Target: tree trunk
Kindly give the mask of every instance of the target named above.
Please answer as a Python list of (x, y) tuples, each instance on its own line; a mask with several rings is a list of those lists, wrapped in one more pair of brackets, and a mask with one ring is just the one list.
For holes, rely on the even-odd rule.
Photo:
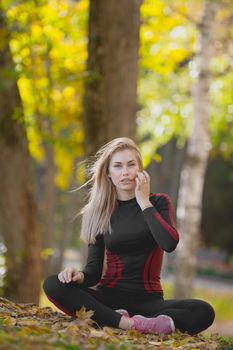
[(42, 115), (37, 111), (38, 124), (40, 132), (45, 135), (43, 139), (44, 158), (42, 186), (41, 215), (42, 227), (42, 245), (45, 258), (43, 266), (43, 277), (46, 277), (51, 274), (57, 273), (57, 266), (59, 258), (58, 245), (56, 237), (56, 220), (57, 198), (57, 190), (55, 182), (56, 172), (54, 144), (54, 137), (52, 115), (53, 117), (53, 110), (52, 106), (53, 102), (51, 98), (53, 83), (51, 72), (51, 60), (49, 55), (50, 51), (49, 45), (47, 42), (47, 48), (44, 59), (44, 63), (46, 70), (46, 77), (48, 78), (48, 82), (46, 100), (46, 107), (47, 115)]
[(1, 79), (0, 102), (0, 198), (0, 232), (3, 236), (7, 250), (6, 255), (6, 266), (7, 270), (4, 287), (4, 296), (15, 301), (26, 302), (38, 302), (39, 298), (41, 277), (40, 272), (41, 267), (40, 252), (40, 243), (36, 225), (36, 208), (32, 176), (32, 161), (29, 154), (28, 146), (22, 113), (21, 102), (18, 90), (16, 77), (9, 49), (9, 36), (4, 15), (0, 10), (0, 30), (2, 34), (1, 38), (0, 55), (0, 73)]
[(43, 266), (43, 276), (45, 277), (51, 274), (56, 272), (56, 260), (58, 259), (57, 250), (57, 244), (55, 236), (55, 223), (56, 201), (56, 192), (55, 181), (56, 169), (54, 161), (54, 150), (52, 146), (48, 145), (44, 142), (45, 159), (44, 162), (43, 188), (43, 195), (42, 202), (43, 206), (42, 211), (43, 223), (43, 238), (42, 243), (43, 249), (48, 250), (48, 254)]
[[(79, 211), (83, 205), (84, 199), (84, 194), (82, 190), (78, 190), (80, 191), (74, 193), (64, 192), (60, 194), (63, 210), (62, 209), (63, 217), (62, 228), (61, 233), (59, 239), (59, 258), (57, 262), (57, 272), (63, 268), (63, 262), (64, 258), (65, 250), (71, 238), (74, 224), (74, 217)], [(73, 189), (82, 185), (81, 183), (77, 183), (77, 176), (76, 171), (79, 160), (81, 162), (82, 158), (78, 159), (75, 159), (73, 167), (73, 173), (71, 179), (69, 188)], [(80, 229), (79, 225), (75, 227), (75, 231)]]
[(213, 56), (214, 40), (214, 26), (217, 9), (216, 1), (206, 0), (204, 3), (203, 15), (200, 27), (200, 38), (199, 69), (199, 73), (194, 87), (193, 100), (194, 109), (193, 114), (193, 124), (187, 147), (187, 154), (181, 174), (177, 213), (178, 223), (178, 228), (181, 239), (177, 249), (177, 253), (175, 271), (175, 298), (185, 298), (191, 296), (193, 287), (193, 280), (195, 275), (196, 265), (196, 252), (199, 241), (199, 233), (202, 209), (202, 198), (204, 181), (207, 165), (210, 146), (210, 139), (208, 130), (209, 124), (210, 107), (209, 98), (209, 90), (211, 78), (211, 70), (210, 63)]
[(86, 154), (91, 155), (105, 143), (116, 137), (126, 136), (134, 139), (136, 131), (136, 112), (137, 106), (136, 102), (137, 74), (139, 39), (140, 17), (140, 8), (141, 0), (98, 0), (100, 1), (90, 0), (88, 60), (88, 77), (86, 83), (86, 91), (84, 101), (84, 119)]

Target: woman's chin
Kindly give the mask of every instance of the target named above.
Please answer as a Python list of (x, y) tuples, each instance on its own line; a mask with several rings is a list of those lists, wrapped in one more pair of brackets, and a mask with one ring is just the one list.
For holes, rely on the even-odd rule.
[(135, 190), (135, 186), (129, 185), (128, 186), (126, 185), (122, 186), (121, 185), (121, 190), (129, 192), (134, 192)]

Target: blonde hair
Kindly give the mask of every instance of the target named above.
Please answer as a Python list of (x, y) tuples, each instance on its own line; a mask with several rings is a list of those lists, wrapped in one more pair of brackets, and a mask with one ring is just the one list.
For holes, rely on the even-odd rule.
[(125, 137), (121, 137), (112, 140), (100, 148), (95, 157), (96, 159), (89, 169), (90, 180), (85, 183), (87, 184), (92, 183), (89, 192), (89, 201), (83, 208), (80, 213), (82, 216), (81, 235), (81, 239), (88, 243), (95, 243), (97, 234), (103, 234), (112, 232), (110, 221), (111, 216), (115, 208), (117, 199), (117, 195), (115, 187), (108, 175), (109, 164), (112, 156), (115, 152), (125, 149), (133, 149), (136, 153), (140, 170), (143, 168), (141, 155), (137, 146), (133, 140)]

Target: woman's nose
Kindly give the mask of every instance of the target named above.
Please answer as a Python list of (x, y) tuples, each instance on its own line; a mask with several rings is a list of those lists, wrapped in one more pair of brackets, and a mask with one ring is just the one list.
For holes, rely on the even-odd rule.
[(124, 174), (128, 174), (128, 167), (123, 167), (122, 172)]

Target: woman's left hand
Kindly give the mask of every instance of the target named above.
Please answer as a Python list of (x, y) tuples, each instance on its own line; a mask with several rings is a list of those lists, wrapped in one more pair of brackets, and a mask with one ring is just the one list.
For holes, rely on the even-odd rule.
[(141, 172), (137, 172), (136, 183), (135, 193), (136, 199), (141, 208), (147, 205), (151, 204), (149, 200), (150, 188), (150, 177), (148, 173), (145, 170)]

